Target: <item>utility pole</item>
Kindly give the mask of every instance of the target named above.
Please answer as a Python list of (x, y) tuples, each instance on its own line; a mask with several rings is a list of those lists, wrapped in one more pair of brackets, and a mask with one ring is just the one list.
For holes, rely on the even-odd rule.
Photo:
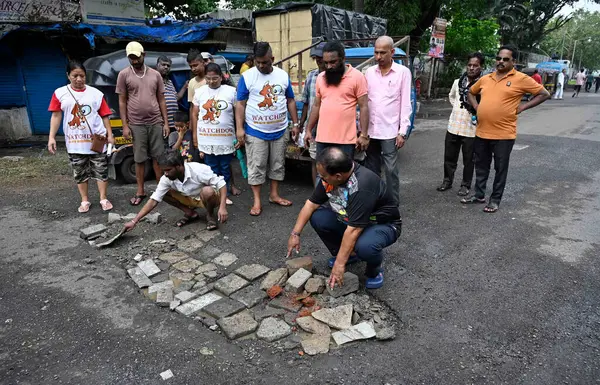
[[(572, 55), (571, 64), (574, 68), (575, 48), (576, 50), (577, 41), (576, 39), (574, 42), (573, 52)], [(578, 67), (577, 71), (579, 69)]]

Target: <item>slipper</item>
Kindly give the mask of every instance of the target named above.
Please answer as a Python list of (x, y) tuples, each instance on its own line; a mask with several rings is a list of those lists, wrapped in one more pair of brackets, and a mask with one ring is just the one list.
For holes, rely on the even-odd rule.
[(228, 198), (226, 198), (226, 205), (232, 205), (234, 204), (233, 201), (232, 201)]
[(142, 195), (136, 195), (132, 198), (131, 198), (129, 203), (133, 206), (137, 206), (141, 204), (147, 196), (146, 194)]
[(113, 205), (112, 204), (108, 199), (104, 199), (99, 202), (101, 206), (103, 211), (108, 211), (113, 209)]
[(213, 231), (218, 229), (218, 225), (216, 221), (214, 219), (212, 220), (207, 220), (206, 230), (209, 231)]
[(91, 204), (89, 201), (82, 201), (78, 209), (78, 212), (81, 213), (85, 213), (89, 211)]
[(499, 205), (496, 203), (489, 202), (484, 208), (483, 211), (487, 213), (494, 213), (498, 211), (499, 209)]
[(269, 203), (274, 204), (285, 207), (288, 207), (292, 205), (292, 202), (282, 198), (279, 198), (279, 200), (274, 200), (270, 198), (269, 199)]
[(468, 198), (464, 198), (459, 201), (463, 204), (482, 204), (486, 203), (485, 198), (478, 198), (474, 196), (472, 196)]
[(199, 219), (201, 217), (197, 214), (197, 212), (195, 216), (183, 215), (185, 216), (176, 222), (176, 226), (180, 228), (186, 225)]
[(260, 216), (262, 212), (262, 208), (257, 209), (253, 207), (252, 207), (249, 214), (252, 216)]

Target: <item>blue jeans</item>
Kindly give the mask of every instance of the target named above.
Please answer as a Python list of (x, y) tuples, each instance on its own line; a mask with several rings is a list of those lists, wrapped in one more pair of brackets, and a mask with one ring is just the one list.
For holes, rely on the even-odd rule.
[(221, 155), (217, 155), (205, 154), (204, 161), (205, 159), (205, 164), (209, 166), (215, 174), (223, 176), (227, 185), (227, 189), (228, 195), (230, 190), (231, 170), (230, 164), (233, 159), (234, 155), (232, 154)]
[(352, 159), (354, 158), (355, 145), (353, 144), (338, 144), (328, 143), (316, 142), (317, 148), (317, 157), (320, 152), (322, 152), (325, 148), (332, 147), (336, 147), (340, 149), (345, 153)]
[[(379, 273), (383, 258), (383, 249), (395, 243), (399, 236), (399, 232), (392, 224), (377, 224), (366, 227), (360, 235), (355, 245), (354, 249), (359, 259), (367, 263), (365, 275), (369, 278), (373, 278)], [(330, 252), (335, 258), (338, 254), (347, 225), (339, 221), (336, 214), (330, 209), (325, 207), (321, 207), (312, 214), (310, 221), (311, 225)]]

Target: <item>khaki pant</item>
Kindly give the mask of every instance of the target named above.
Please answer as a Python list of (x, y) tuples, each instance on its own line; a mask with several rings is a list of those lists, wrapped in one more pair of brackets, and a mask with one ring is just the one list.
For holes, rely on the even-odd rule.
[[(175, 190), (171, 189), (168, 194), (174, 199), (180, 203), (190, 208), (206, 208), (204, 202), (200, 196), (194, 197), (186, 196)], [(220, 199), (220, 194), (218, 190), (214, 189), (217, 199)]]
[(281, 138), (271, 141), (267, 141), (248, 135), (246, 137), (246, 149), (248, 168), (248, 183), (251, 185), (260, 185), (265, 183), (267, 177), (272, 180), (279, 181), (283, 181), (285, 174), (285, 155), (288, 135), (287, 131)]

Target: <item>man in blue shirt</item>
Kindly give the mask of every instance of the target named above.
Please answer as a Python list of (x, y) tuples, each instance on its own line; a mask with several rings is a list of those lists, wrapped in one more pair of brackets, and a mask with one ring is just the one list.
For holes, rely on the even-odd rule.
[(262, 208), (260, 197), (261, 186), (265, 183), (267, 177), (271, 180), (269, 202), (283, 206), (289, 206), (293, 204), (279, 195), (279, 182), (284, 180), (285, 172), (285, 155), (287, 142), (288, 114), (289, 112), (295, 129), (299, 126), (295, 101), (289, 74), (273, 65), (274, 58), (269, 43), (263, 42), (256, 42), (254, 48), (254, 53), (256, 66), (244, 72), (239, 81), (237, 91), (236, 122), (236, 135), (240, 146), (245, 144), (248, 164), (248, 182), (251, 186), (254, 197), (254, 203), (250, 211), (250, 215), (257, 216), (261, 214)]

